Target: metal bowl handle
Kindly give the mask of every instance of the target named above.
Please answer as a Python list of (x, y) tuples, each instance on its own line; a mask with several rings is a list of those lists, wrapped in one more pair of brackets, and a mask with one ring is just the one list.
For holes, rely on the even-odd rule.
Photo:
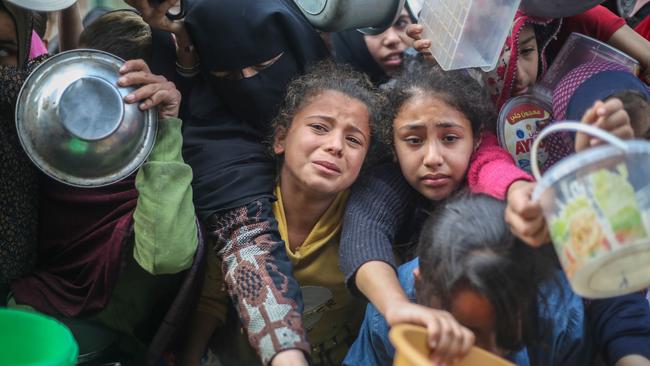
[(531, 151), (531, 166), (533, 175), (536, 181), (541, 181), (541, 175), (538, 164), (538, 154), (537, 154), (539, 145), (544, 138), (553, 133), (560, 131), (569, 131), (582, 132), (607, 142), (612, 145), (624, 151), (627, 151), (627, 146), (625, 142), (617, 137), (599, 128), (588, 125), (586, 125), (576, 121), (561, 121), (550, 126), (542, 130), (542, 132), (535, 138)]

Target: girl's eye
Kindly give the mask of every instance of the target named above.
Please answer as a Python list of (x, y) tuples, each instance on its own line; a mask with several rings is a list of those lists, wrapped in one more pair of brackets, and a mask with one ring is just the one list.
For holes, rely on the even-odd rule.
[(0, 48), (0, 57), (8, 57), (10, 56), (10, 52), (6, 49), (4, 48)]
[(404, 139), (409, 145), (418, 145), (422, 143), (422, 139), (418, 138), (420, 137), (411, 136)]
[(520, 50), (520, 55), (525, 56), (531, 55), (535, 50), (535, 48), (531, 47), (527, 48), (525, 48)]
[(362, 146), (362, 144), (361, 140), (353, 136), (348, 136), (346, 139), (352, 144), (356, 146)]
[(309, 125), (315, 132), (320, 133), (324, 133), (328, 131), (327, 127), (323, 125), (319, 124), (312, 124), (310, 125)]
[(404, 19), (399, 19), (394, 23), (394, 27), (395, 27), (401, 30), (405, 29), (409, 24), (411, 24), (410, 22)]
[(454, 142), (458, 140), (459, 138), (458, 136), (454, 135), (446, 135), (441, 139), (445, 142)]

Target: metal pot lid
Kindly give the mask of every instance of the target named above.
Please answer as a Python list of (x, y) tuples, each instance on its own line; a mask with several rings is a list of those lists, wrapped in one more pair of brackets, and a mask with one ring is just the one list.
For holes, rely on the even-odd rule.
[(77, 0), (6, 0), (9, 2), (21, 7), (32, 10), (39, 11), (56, 11), (64, 9), (69, 7), (74, 4)]
[(605, 0), (583, 0), (579, 1), (571, 0), (522, 0), (520, 7), (521, 10), (528, 15), (553, 18), (564, 18), (582, 13), (596, 6)]
[(389, 5), (393, 5), (388, 14), (392, 14), (392, 17), (388, 17), (384, 19), (381, 23), (370, 27), (359, 28), (358, 30), (365, 35), (378, 35), (384, 32), (393, 25), (400, 15), (405, 4), (405, 0), (395, 0)]
[(144, 112), (140, 111), (137, 104), (125, 104), (122, 98), (136, 89), (118, 87), (119, 69), (125, 61), (107, 52), (93, 50), (72, 50), (52, 57), (35, 69), (25, 82), (19, 94), (16, 109), (16, 125), (20, 142), (33, 163), (47, 175), (63, 183), (80, 187), (97, 187), (111, 184), (130, 175), (143, 164), (153, 147), (157, 130), (157, 117), (153, 109)]

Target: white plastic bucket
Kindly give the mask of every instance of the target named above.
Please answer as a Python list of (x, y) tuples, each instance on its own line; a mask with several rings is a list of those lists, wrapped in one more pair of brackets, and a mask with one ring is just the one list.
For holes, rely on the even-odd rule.
[[(591, 298), (603, 298), (617, 296), (641, 290), (650, 286), (650, 142), (637, 140), (625, 142), (597, 128), (577, 123), (561, 122), (544, 129), (533, 143), (531, 154), (532, 172), (539, 183), (533, 193), (533, 200), (540, 201), (558, 257), (574, 291), (581, 296)], [(586, 133), (609, 143), (610, 145), (599, 146), (571, 156), (557, 163), (541, 176), (538, 165), (537, 152), (541, 142), (547, 136), (558, 131), (576, 131)]]

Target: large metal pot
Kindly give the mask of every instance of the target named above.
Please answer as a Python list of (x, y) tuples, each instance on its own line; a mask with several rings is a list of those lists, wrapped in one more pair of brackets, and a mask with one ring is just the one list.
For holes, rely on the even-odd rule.
[(404, 5), (405, 0), (293, 0), (314, 27), (320, 30), (328, 32), (336, 32), (349, 29), (360, 28), (360, 31), (367, 34), (380, 34), (392, 25), (399, 15)]
[(9, 2), (21, 7), (32, 10), (39, 11), (56, 11), (64, 9), (69, 7), (77, 1), (75, 0), (6, 0)]
[(146, 159), (154, 144), (157, 127), (157, 117), (154, 110), (140, 111), (137, 104), (125, 104), (123, 98), (135, 89), (118, 87), (119, 69), (125, 61), (106, 52), (92, 50), (75, 50), (62, 53), (51, 58), (42, 64), (28, 77), (19, 94), (16, 110), (16, 125), (20, 141), (27, 154), (37, 167), (54, 179), (73, 186), (92, 187), (107, 185), (120, 180), (134, 172)]
[(559, 18), (568, 17), (582, 13), (590, 9), (603, 2), (605, 0), (522, 0), (520, 7), (520, 9), (529, 15), (542, 17)]

